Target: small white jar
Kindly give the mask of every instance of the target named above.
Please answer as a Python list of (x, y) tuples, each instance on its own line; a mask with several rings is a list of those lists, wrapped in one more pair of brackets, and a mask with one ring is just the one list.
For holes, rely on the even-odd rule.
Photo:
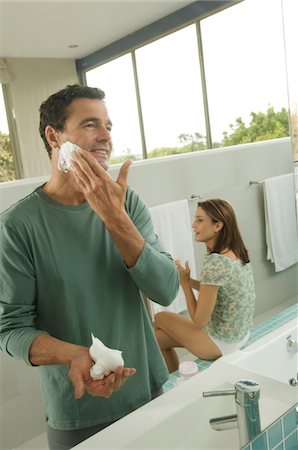
[(197, 364), (193, 361), (185, 361), (179, 364), (179, 377), (176, 384), (179, 384), (185, 381), (198, 373), (198, 369)]

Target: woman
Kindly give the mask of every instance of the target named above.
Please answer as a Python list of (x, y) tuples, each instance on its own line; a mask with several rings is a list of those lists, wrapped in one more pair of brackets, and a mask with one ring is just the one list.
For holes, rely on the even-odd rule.
[[(194, 222), (192, 226), (195, 234), (195, 240), (206, 244), (207, 250), (202, 269), (200, 282), (191, 279), (189, 265), (186, 261), (185, 269), (177, 260), (176, 264), (180, 275), (180, 284), (184, 292), (190, 319), (178, 314), (170, 312), (160, 312), (155, 315), (155, 331), (158, 342), (166, 362), (169, 372), (177, 370), (179, 363), (174, 347), (183, 347), (201, 359), (214, 360), (243, 346), (248, 340), (254, 312), (255, 296), (253, 275), (247, 251), (243, 243), (238, 227), (235, 214), (232, 208), (225, 200), (213, 199), (198, 203)], [(199, 289), (199, 296), (197, 301), (192, 289)]]

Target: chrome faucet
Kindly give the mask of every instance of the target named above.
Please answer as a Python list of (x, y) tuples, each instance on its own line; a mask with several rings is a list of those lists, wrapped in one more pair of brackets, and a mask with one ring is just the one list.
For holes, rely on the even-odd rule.
[(292, 353), (297, 353), (298, 349), (297, 345), (297, 341), (293, 339), (291, 335), (290, 334), (287, 338), (287, 350)]
[(236, 404), (236, 414), (210, 419), (209, 423), (214, 430), (220, 430), (238, 428), (239, 442), (241, 447), (245, 445), (253, 439), (261, 430), (259, 408), (258, 402), (260, 394), (260, 386), (257, 382), (250, 380), (245, 379), (238, 381), (235, 385), (235, 389), (203, 392), (203, 397), (209, 397), (227, 395), (234, 395)]

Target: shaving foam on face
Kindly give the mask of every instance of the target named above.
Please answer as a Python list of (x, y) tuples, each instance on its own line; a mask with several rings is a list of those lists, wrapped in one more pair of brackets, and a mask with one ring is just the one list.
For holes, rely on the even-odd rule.
[(108, 376), (118, 366), (124, 366), (124, 361), (122, 357), (122, 352), (118, 350), (109, 348), (102, 343), (102, 341), (91, 334), (92, 338), (92, 344), (89, 350), (90, 355), (94, 363), (90, 370), (90, 374), (93, 380), (98, 380), (103, 378), (104, 376)]
[(72, 154), (72, 152), (80, 152), (81, 149), (77, 145), (70, 142), (71, 141), (66, 141), (68, 142), (63, 143), (60, 148), (59, 151), (58, 164), (58, 168), (60, 171), (67, 172), (72, 169), (71, 168), (73, 159)]

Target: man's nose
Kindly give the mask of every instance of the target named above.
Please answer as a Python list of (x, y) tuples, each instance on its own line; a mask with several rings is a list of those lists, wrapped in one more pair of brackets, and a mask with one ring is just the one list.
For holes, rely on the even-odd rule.
[(106, 129), (105, 127), (101, 127), (98, 131), (96, 139), (98, 140), (96, 141), (100, 141), (109, 142), (111, 139), (111, 134), (110, 130)]

